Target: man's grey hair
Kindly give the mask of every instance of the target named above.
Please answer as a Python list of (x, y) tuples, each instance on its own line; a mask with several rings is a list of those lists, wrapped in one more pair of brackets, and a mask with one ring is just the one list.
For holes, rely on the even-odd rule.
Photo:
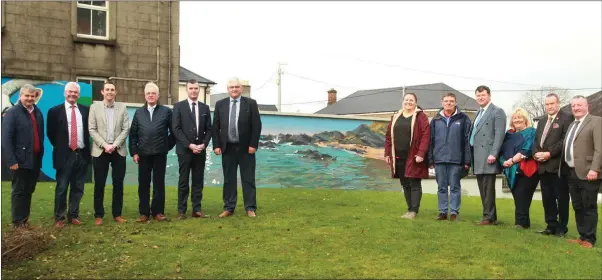
[(243, 85), (242, 84), (239, 78), (237, 77), (233, 77), (229, 79), (228, 80), (228, 84), (235, 83), (239, 85)]
[(146, 84), (144, 90), (145, 94), (147, 92), (156, 92), (154, 93), (159, 94), (159, 90), (158, 86), (154, 83), (152, 82), (150, 82)]
[(29, 84), (24, 84), (20, 89), (20, 94), (27, 93), (35, 93), (35, 87), (33, 85)]
[(78, 91), (78, 93), (81, 89), (80, 90), (80, 85), (76, 82), (68, 82), (65, 86), (65, 91), (68, 87), (72, 86), (76, 87)]
[(586, 101), (586, 105), (588, 103), (587, 100), (587, 98), (582, 95), (577, 95), (573, 97), (572, 98), (570, 103), (572, 104), (574, 100), (582, 99)]

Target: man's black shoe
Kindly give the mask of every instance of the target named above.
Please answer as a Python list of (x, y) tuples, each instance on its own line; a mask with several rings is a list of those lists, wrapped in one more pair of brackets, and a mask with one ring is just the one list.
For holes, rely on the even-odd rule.
[(544, 229), (546, 230), (536, 232), (539, 234), (548, 235), (553, 235), (555, 232), (549, 229)]

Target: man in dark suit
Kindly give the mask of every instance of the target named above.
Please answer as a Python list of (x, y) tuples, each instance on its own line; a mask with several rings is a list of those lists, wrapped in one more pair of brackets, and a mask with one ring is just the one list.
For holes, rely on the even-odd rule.
[(214, 111), (213, 134), (213, 147), (216, 155), (222, 155), (222, 163), (224, 178), (223, 194), (224, 204), (224, 211), (218, 217), (227, 217), (233, 215), (237, 202), (237, 170), (240, 165), (244, 204), (248, 217), (256, 217), (256, 201), (255, 169), (256, 163), (255, 152), (257, 150), (262, 126), (257, 103), (253, 99), (241, 96), (242, 88), (239, 78), (233, 78), (228, 83), (227, 87), (230, 97), (221, 100), (216, 103)]
[(503, 109), (498, 107), (491, 103), (491, 95), (489, 87), (485, 86), (480, 86), (475, 90), (476, 100), (481, 108), (478, 113), (472, 126), (469, 141), (472, 148), (473, 162), (473, 172), (476, 176), (483, 207), (483, 216), (480, 225), (493, 225), (497, 224), (497, 214), (495, 200), (496, 195), (495, 190), (496, 174), (501, 173), (501, 167), (497, 160), (498, 155), (504, 139), (506, 127), (506, 115)]
[[(191, 192), (192, 217), (208, 218), (209, 216), (202, 212), (202, 195), (204, 180), (204, 172), (206, 157), (206, 149), (211, 139), (211, 119), (209, 106), (198, 101), (199, 91), (199, 83), (195, 80), (189, 80), (186, 84), (188, 98), (175, 104), (173, 109), (172, 124), (172, 129), (176, 138), (176, 152), (178, 156), (179, 170), (178, 193), (178, 219), (185, 219), (185, 215), (187, 210), (187, 202), (189, 194)], [(192, 171), (192, 187), (189, 186), (189, 178)]]
[(597, 195), (602, 179), (602, 118), (590, 114), (586, 97), (579, 95), (572, 98), (571, 103), (571, 109), (575, 120), (570, 126), (565, 137), (560, 166), (560, 174), (567, 171), (569, 191), (575, 213), (575, 219), (580, 239), (569, 240), (570, 243), (580, 244), (583, 248), (592, 248), (596, 242), (596, 232), (598, 220)]
[[(150, 81), (145, 87), (144, 91), (146, 104), (135, 111), (129, 132), (129, 150), (134, 162), (139, 165), (138, 172), (138, 187), (139, 207), (140, 217), (135, 221), (139, 223), (147, 223), (151, 215), (158, 221), (167, 221), (164, 211), (165, 205), (165, 178), (167, 158), (167, 154), (175, 146), (175, 138), (172, 129), (172, 110), (169, 108), (158, 103), (159, 97), (159, 87)], [(153, 190), (152, 205), (150, 202), (150, 193), (151, 177), (152, 176)]]
[(558, 95), (551, 93), (545, 97), (545, 107), (547, 112), (547, 116), (541, 118), (538, 124), (536, 132), (536, 138), (533, 144), (533, 157), (539, 164), (538, 170), (540, 181), (542, 199), (547, 227), (546, 229), (537, 233), (548, 235), (556, 235), (564, 238), (568, 230), (567, 227), (569, 215), (569, 192), (566, 174), (558, 175), (559, 164), (561, 159), (563, 140), (569, 127), (573, 120), (573, 116), (560, 110), (560, 105)]
[(88, 120), (89, 108), (77, 103), (80, 96), (80, 86), (75, 82), (70, 82), (66, 84), (64, 92), (66, 102), (49, 109), (47, 116), (47, 132), (49, 140), (53, 147), (53, 166), (56, 171), (55, 208), (55, 219), (57, 228), (64, 228), (65, 212), (67, 208), (67, 191), (70, 186), (67, 219), (71, 224), (80, 225), (79, 212), (79, 204), (84, 192), (84, 185), (90, 159), (90, 138), (88, 126)]
[(21, 87), (20, 92), (20, 102), (7, 111), (2, 124), (2, 153), (4, 158), (12, 173), (12, 183), (11, 204), (12, 222), (14, 229), (23, 226), (27, 226), (30, 214), (32, 195), (34, 191), (40, 171), (44, 149), (43, 145), (44, 141), (44, 122), (42, 114), (38, 107), (34, 104), (35, 100), (35, 90), (32, 85), (26, 84)]

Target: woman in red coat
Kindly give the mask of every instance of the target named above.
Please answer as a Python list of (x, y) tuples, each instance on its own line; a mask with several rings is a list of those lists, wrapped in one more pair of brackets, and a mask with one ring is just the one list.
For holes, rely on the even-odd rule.
[(428, 167), (425, 161), (429, 145), (430, 137), (430, 130), (428, 118), (424, 112), (417, 107), (417, 98), (415, 94), (411, 93), (406, 93), (403, 98), (403, 108), (394, 115), (388, 126), (386, 135), (385, 152), (385, 160), (391, 167), (393, 178), (399, 178), (403, 189), (404, 196), (408, 206), (408, 212), (401, 217), (414, 220), (419, 210), (422, 195), (421, 178), (428, 178)]

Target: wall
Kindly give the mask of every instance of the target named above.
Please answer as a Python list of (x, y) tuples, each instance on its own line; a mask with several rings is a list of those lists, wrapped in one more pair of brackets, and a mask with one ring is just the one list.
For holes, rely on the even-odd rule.
[[(376, 189), (389, 188), (391, 181), (389, 168), (383, 160), (384, 152), (384, 135), (387, 123), (367, 118), (339, 117), (317, 117), (301, 114), (261, 113), (262, 125), (261, 142), (257, 157), (257, 186), (262, 187), (284, 188), (290, 187), (354, 189)], [(205, 185), (221, 186), (223, 182), (221, 163), (221, 156), (217, 156), (211, 152), (207, 154), (205, 173)], [(178, 163), (174, 148), (168, 155), (166, 185), (176, 187), (178, 178)], [(137, 185), (137, 166), (128, 155), (127, 164), (126, 185)], [(138, 107), (128, 107), (128, 113), (131, 120)], [(211, 145), (207, 148), (212, 151)]]
[[(179, 70), (179, 1), (171, 2), (171, 50), (169, 42), (169, 14), (168, 1), (158, 2), (131, 2), (127, 1), (109, 2), (108, 27), (109, 37), (105, 40), (81, 38), (77, 36), (77, 1), (57, 2), (2, 1), (3, 24), (2, 33), (2, 77), (25, 78), (39, 80), (74, 80), (81, 76), (101, 78), (122, 77), (114, 80), (120, 93), (118, 101), (140, 103), (144, 102), (143, 91), (145, 81), (130, 81), (121, 78), (132, 78), (146, 80), (158, 80), (162, 104), (168, 104), (168, 85), (171, 80), (172, 101), (177, 101)], [(157, 47), (159, 47), (159, 57), (157, 60)], [(171, 68), (168, 66), (171, 56)]]

